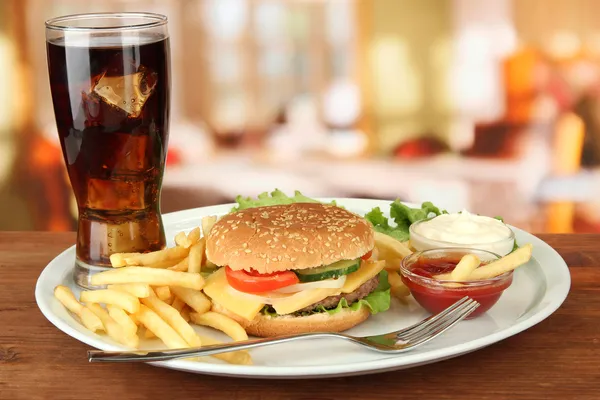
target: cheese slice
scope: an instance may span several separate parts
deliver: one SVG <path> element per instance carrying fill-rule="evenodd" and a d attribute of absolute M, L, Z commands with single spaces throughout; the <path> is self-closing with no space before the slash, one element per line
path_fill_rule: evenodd
<path fill-rule="evenodd" d="M 363 284 L 377 275 L 383 270 L 386 264 L 384 260 L 374 262 L 367 262 L 365 261 L 361 262 L 361 267 L 356 271 L 348 275 L 345 283 L 341 290 L 342 293 L 350 293 L 354 291 Z"/>
<path fill-rule="evenodd" d="M 330 296 L 338 295 L 340 292 L 340 288 L 319 288 L 317 289 L 311 289 L 300 292 L 281 300 L 274 301 L 272 305 L 278 314 L 284 315 L 295 312 L 303 308 L 318 302 Z"/>
<path fill-rule="evenodd" d="M 250 321 L 254 319 L 257 314 L 261 311 L 265 304 L 258 301 L 240 297 L 233 294 L 227 281 L 224 267 L 211 274 L 207 279 L 203 290 L 212 300 L 231 312 Z"/>

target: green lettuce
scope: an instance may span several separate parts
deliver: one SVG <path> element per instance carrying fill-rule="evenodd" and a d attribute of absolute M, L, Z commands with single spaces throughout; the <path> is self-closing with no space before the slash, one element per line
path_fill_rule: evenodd
<path fill-rule="evenodd" d="M 388 218 L 384 215 L 380 208 L 376 207 L 364 216 L 373 226 L 374 230 L 390 236 L 400 241 L 405 241 L 409 240 L 409 228 L 412 223 L 434 216 L 447 213 L 445 210 L 441 210 L 430 202 L 423 202 L 420 208 L 412 208 L 403 204 L 398 199 L 390 204 L 390 215 L 394 222 L 394 225 L 391 225 Z"/>
<path fill-rule="evenodd" d="M 238 195 L 236 198 L 237 205 L 230 212 L 234 212 L 250 208 L 265 206 L 269 206 L 285 204 L 300 203 L 319 203 L 319 201 L 305 196 L 299 191 L 295 191 L 294 196 L 290 197 L 280 190 L 276 188 L 272 193 L 264 192 L 258 195 L 257 198 L 245 197 Z M 335 205 L 335 202 L 331 203 Z"/>
<path fill-rule="evenodd" d="M 389 309 L 391 301 L 390 288 L 388 281 L 387 272 L 384 270 L 379 273 L 379 283 L 376 289 L 366 297 L 349 305 L 346 299 L 343 297 L 335 308 L 327 309 L 321 306 L 309 312 L 296 313 L 295 316 L 306 316 L 321 312 L 325 312 L 331 315 L 337 314 L 344 309 L 349 309 L 353 311 L 357 311 L 362 307 L 367 307 L 372 314 L 375 314 L 386 311 Z M 265 306 L 262 311 L 263 314 L 275 317 L 278 315 L 273 308 L 269 306 Z"/>

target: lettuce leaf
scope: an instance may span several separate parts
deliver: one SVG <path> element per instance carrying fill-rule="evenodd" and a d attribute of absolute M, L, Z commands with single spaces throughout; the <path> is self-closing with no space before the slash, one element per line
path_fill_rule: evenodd
<path fill-rule="evenodd" d="M 373 225 L 374 230 L 388 235 L 400 241 L 405 241 L 409 240 L 409 228 L 412 223 L 434 216 L 447 213 L 445 210 L 441 210 L 430 202 L 423 202 L 420 208 L 412 208 L 402 204 L 398 199 L 390 204 L 390 215 L 394 222 L 395 226 L 390 225 L 389 219 L 383 213 L 379 207 L 373 209 L 364 216 Z"/>
<path fill-rule="evenodd" d="M 391 301 L 390 286 L 388 282 L 387 271 L 384 270 L 379 273 L 379 284 L 374 291 L 364 298 L 349 305 L 346 299 L 342 298 L 336 307 L 331 309 L 327 309 L 321 306 L 309 312 L 297 313 L 293 315 L 300 316 L 306 316 L 321 312 L 325 312 L 331 315 L 336 314 L 347 308 L 353 311 L 357 311 L 362 307 L 368 307 L 371 314 L 375 314 L 386 311 L 389 309 Z M 265 306 L 262 311 L 262 313 L 276 318 L 278 315 L 271 306 Z"/>
<path fill-rule="evenodd" d="M 316 200 L 303 195 L 300 191 L 295 191 L 294 196 L 290 197 L 280 190 L 276 188 L 272 193 L 264 192 L 258 195 L 256 199 L 249 197 L 245 198 L 239 194 L 236 198 L 237 205 L 230 212 L 234 212 L 250 208 L 285 204 L 300 203 L 320 203 Z M 331 203 L 335 205 L 335 202 Z"/>

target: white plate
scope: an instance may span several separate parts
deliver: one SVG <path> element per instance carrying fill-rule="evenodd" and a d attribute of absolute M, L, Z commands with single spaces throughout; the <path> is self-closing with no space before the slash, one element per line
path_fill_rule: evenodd
<path fill-rule="evenodd" d="M 191 362 L 183 360 L 152 363 L 158 366 L 197 373 L 254 378 L 315 378 L 364 374 L 407 368 L 447 359 L 479 349 L 526 330 L 551 315 L 565 301 L 570 285 L 570 277 L 568 267 L 557 252 L 544 242 L 528 233 L 514 228 L 519 243 L 532 243 L 534 247 L 534 260 L 516 271 L 513 283 L 500 300 L 488 313 L 474 320 L 462 322 L 441 337 L 411 352 L 400 355 L 388 356 L 366 350 L 341 341 L 326 339 L 298 342 L 252 350 L 254 365 L 248 366 L 228 365 L 217 360 L 208 362 Z M 75 253 L 74 245 L 55 258 L 44 270 L 38 280 L 35 293 L 37 303 L 44 316 L 59 329 L 78 340 L 98 349 L 107 350 L 120 350 L 125 348 L 105 336 L 90 333 L 73 318 L 52 295 L 54 287 L 60 284 L 70 286 L 78 296 L 79 290 L 73 282 L 71 275 Z M 429 315 L 412 300 L 408 306 L 404 306 L 394 300 L 390 310 L 371 317 L 364 323 L 347 332 L 356 335 L 372 335 L 397 330 L 420 320 Z M 182 230 L 188 231 L 199 225 L 201 216 L 226 214 L 232 205 L 221 205 L 171 213 L 164 216 L 167 238 L 173 238 L 174 234 Z M 389 201 L 350 199 L 339 199 L 338 203 L 361 215 L 379 205 L 383 210 L 389 209 Z M 206 334 L 225 340 L 224 336 L 207 328 L 195 327 Z M 141 347 L 156 348 L 161 345 L 155 341 L 142 342 Z"/>

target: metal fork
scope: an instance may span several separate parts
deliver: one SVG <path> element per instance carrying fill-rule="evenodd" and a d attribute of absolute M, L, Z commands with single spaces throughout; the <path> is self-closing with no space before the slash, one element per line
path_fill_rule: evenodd
<path fill-rule="evenodd" d="M 111 352 L 95 350 L 88 351 L 88 361 L 93 362 L 142 362 L 161 361 L 202 356 L 208 356 L 226 352 L 249 349 L 309 338 L 340 338 L 364 346 L 372 350 L 389 354 L 396 354 L 411 350 L 435 338 L 471 314 L 480 304 L 469 297 L 464 297 L 443 311 L 427 318 L 416 324 L 398 331 L 380 335 L 361 337 L 356 337 L 341 333 L 323 332 L 288 335 L 277 337 L 251 340 L 192 348 L 155 351 L 115 351 Z"/>

